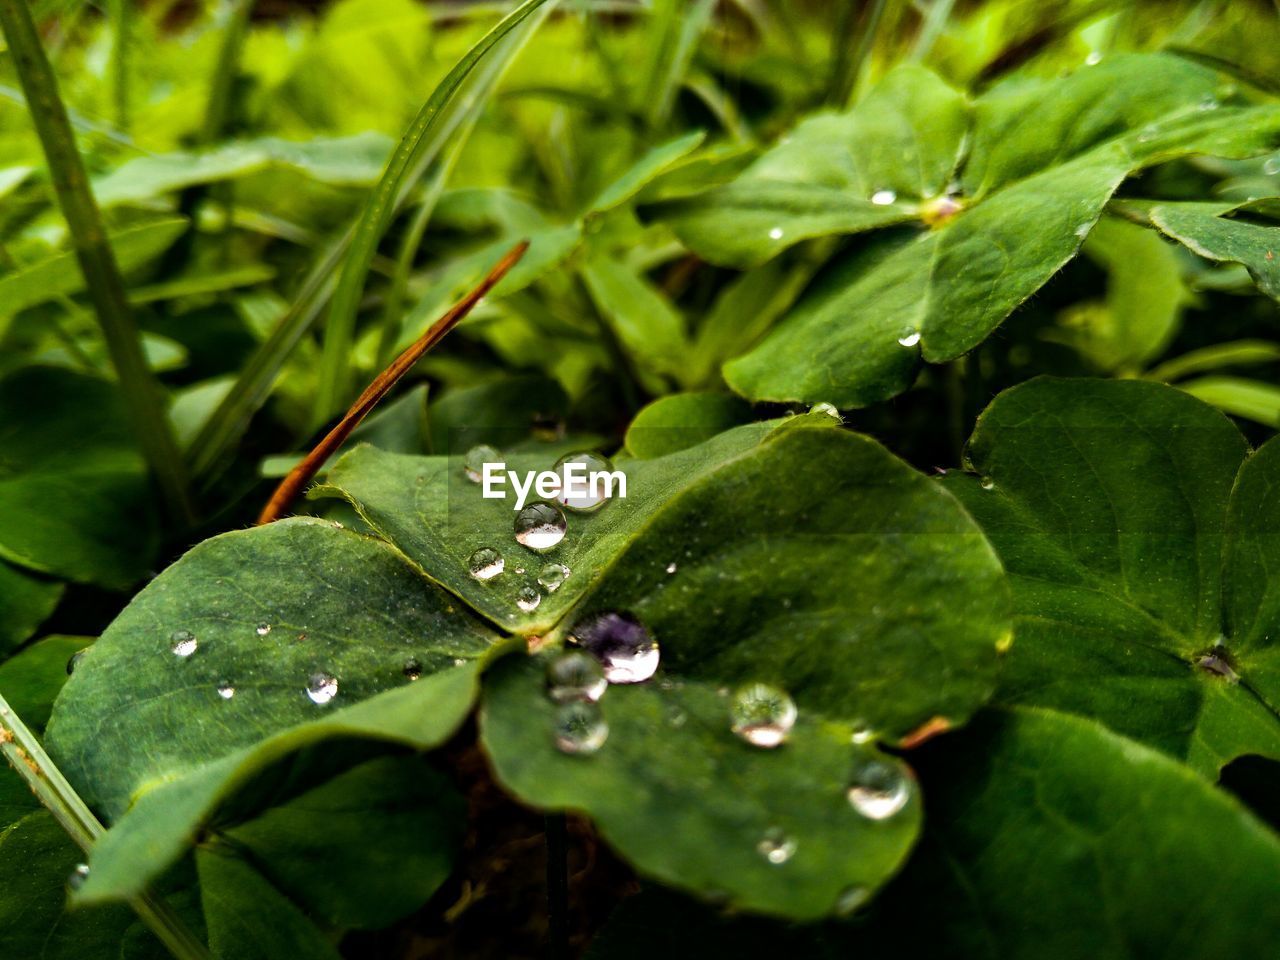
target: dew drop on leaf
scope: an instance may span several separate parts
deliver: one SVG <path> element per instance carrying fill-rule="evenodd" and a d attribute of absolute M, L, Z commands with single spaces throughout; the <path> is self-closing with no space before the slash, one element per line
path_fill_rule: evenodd
<path fill-rule="evenodd" d="M 876 205 L 889 205 L 894 203 L 898 199 L 895 191 L 888 189 L 883 189 L 875 192 L 871 197 L 871 202 Z"/>
<path fill-rule="evenodd" d="M 909 799 L 910 791 L 906 777 L 896 766 L 878 761 L 871 761 L 861 766 L 855 773 L 847 792 L 848 801 L 858 813 L 872 820 L 884 820 L 901 811 Z"/>
<path fill-rule="evenodd" d="M 261 637 L 269 634 L 272 628 L 270 623 L 262 622 L 256 626 L 255 631 L 257 635 Z"/>
<path fill-rule="evenodd" d="M 315 704 L 322 705 L 332 702 L 338 691 L 338 680 L 332 675 L 325 673 L 315 673 L 310 677 L 306 690 L 308 696 Z"/>
<path fill-rule="evenodd" d="M 517 513 L 514 524 L 515 539 L 523 546 L 536 551 L 545 551 L 553 548 L 561 542 L 567 529 L 567 522 L 562 512 L 554 505 L 543 502 L 538 502 L 526 506 Z"/>
<path fill-rule="evenodd" d="M 196 650 L 198 646 L 198 641 L 195 635 L 189 631 L 183 630 L 177 630 L 170 635 L 170 648 L 174 655 L 183 658 L 191 656 Z"/>
<path fill-rule="evenodd" d="M 785 232 L 779 227 L 774 227 L 769 232 L 769 238 L 773 240 L 781 240 Z"/>
<path fill-rule="evenodd" d="M 87 881 L 90 875 L 90 869 L 88 865 L 81 863 L 76 866 L 68 877 L 67 884 L 72 891 L 76 891 L 82 888 Z"/>
<path fill-rule="evenodd" d="M 505 464 L 501 453 L 494 447 L 482 444 L 472 447 L 466 454 L 464 460 L 464 472 L 468 480 L 474 483 L 481 483 L 483 478 L 483 471 L 486 463 Z"/>
<path fill-rule="evenodd" d="M 217 694 L 224 700 L 230 700 L 236 695 L 236 687 L 229 681 L 224 680 L 219 683 L 217 687 Z"/>
<path fill-rule="evenodd" d="M 902 334 L 898 339 L 899 345 L 906 347 L 914 347 L 921 341 L 921 332 L 913 329 L 909 329 Z"/>
<path fill-rule="evenodd" d="M 523 612 L 532 612 L 540 605 L 542 597 L 540 592 L 534 587 L 526 585 L 519 588 L 516 595 L 516 604 Z"/>
<path fill-rule="evenodd" d="M 671 562 L 666 565 L 665 571 L 669 576 L 677 572 L 678 567 L 676 562 Z"/>
<path fill-rule="evenodd" d="M 553 592 L 561 586 L 571 573 L 570 568 L 563 564 L 551 562 L 543 566 L 537 578 L 538 583 L 549 592 Z"/>
<path fill-rule="evenodd" d="M 988 491 L 993 490 L 995 486 L 995 482 L 994 479 L 988 476 L 981 477 L 980 483 L 981 489 Z"/>
<path fill-rule="evenodd" d="M 590 700 L 578 700 L 562 704 L 556 711 L 554 723 L 555 745 L 563 754 L 590 755 L 599 750 L 608 737 L 608 726 L 598 705 Z"/>
<path fill-rule="evenodd" d="M 769 748 L 777 747 L 785 741 L 797 718 L 797 711 L 794 701 L 786 692 L 764 683 L 752 683 L 739 688 L 734 694 L 730 710 L 733 732 L 747 742 L 755 746 Z"/>
<path fill-rule="evenodd" d="M 1274 176 L 1280 173 L 1280 157 L 1271 157 L 1264 162 L 1262 169 L 1264 174 L 1270 176 Z"/>
<path fill-rule="evenodd" d="M 836 405 L 827 402 L 817 402 L 810 409 L 810 413 L 824 414 L 839 422 L 843 420 Z"/>
<path fill-rule="evenodd" d="M 555 657 L 547 666 L 547 683 L 548 695 L 554 700 L 562 703 L 577 700 L 598 701 L 607 690 L 608 684 L 600 663 L 589 654 L 576 650 L 569 650 Z"/>
<path fill-rule="evenodd" d="M 475 551 L 470 557 L 468 563 L 470 575 L 476 580 L 485 581 L 491 580 L 503 572 L 505 565 L 505 560 L 497 550 L 491 547 L 483 547 Z"/>
<path fill-rule="evenodd" d="M 87 653 L 88 649 L 87 647 L 73 653 L 68 660 L 66 664 L 66 673 L 69 675 L 73 674 L 76 669 Z"/>
<path fill-rule="evenodd" d="M 580 623 L 573 628 L 570 639 L 595 657 L 601 664 L 608 682 L 621 684 L 642 682 L 651 678 L 657 670 L 660 658 L 659 646 L 642 624 L 630 614 L 609 612 L 591 618 Z"/>
<path fill-rule="evenodd" d="M 609 498 L 609 487 L 602 478 L 596 485 L 591 483 L 591 475 L 595 473 L 610 473 L 614 471 L 613 465 L 607 458 L 591 452 L 578 452 L 567 455 L 556 462 L 554 472 L 560 476 L 560 492 L 556 500 L 567 509 L 577 512 L 593 512 L 603 506 Z M 571 495 L 567 485 L 566 470 L 570 463 L 581 464 L 581 469 L 575 470 L 574 490 Z"/>
<path fill-rule="evenodd" d="M 410 681 L 416 681 L 422 676 L 423 670 L 421 663 L 417 659 L 411 658 L 404 663 L 402 670 L 403 675 Z"/>
<path fill-rule="evenodd" d="M 770 864 L 781 865 L 790 860 L 797 850 L 797 842 L 778 827 L 768 829 L 757 845 L 757 850 Z"/>

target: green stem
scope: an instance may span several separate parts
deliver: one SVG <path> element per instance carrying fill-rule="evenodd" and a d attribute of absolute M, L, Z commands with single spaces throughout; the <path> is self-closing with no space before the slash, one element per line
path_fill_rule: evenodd
<path fill-rule="evenodd" d="M 128 71 L 130 12 L 131 0 L 110 0 L 109 14 L 112 25 L 112 41 L 110 57 L 110 69 L 114 109 L 115 113 L 114 122 L 119 129 L 127 131 L 129 127 L 129 94 Z"/>
<path fill-rule="evenodd" d="M 193 517 L 185 469 L 168 421 L 163 396 L 146 363 L 138 331 L 125 294 L 124 284 L 99 213 L 55 78 L 25 0 L 0 0 L 0 21 L 40 139 L 52 180 L 120 385 L 121 391 L 142 449 L 172 515 L 181 526 L 191 525 Z"/>
<path fill-rule="evenodd" d="M 0 695 L 0 751 L 73 842 L 88 854 L 97 839 L 106 831 L 49 757 L 34 734 Z M 206 947 L 162 900 L 148 892 L 128 902 L 138 917 L 166 947 L 177 960 L 209 960 L 210 955 Z"/>
<path fill-rule="evenodd" d="M 836 27 L 833 34 L 833 72 L 828 102 L 840 110 L 849 106 L 864 64 L 871 51 L 880 22 L 887 6 L 886 0 L 873 0 L 861 18 L 856 15 L 864 6 L 851 0 L 842 0 L 838 13 Z M 860 20 L 862 28 L 855 42 L 853 34 Z"/>
<path fill-rule="evenodd" d="M 232 0 L 224 15 L 223 33 L 206 106 L 203 128 L 200 137 L 202 143 L 213 143 L 225 132 L 230 115 L 231 102 L 247 33 L 254 0 Z"/>

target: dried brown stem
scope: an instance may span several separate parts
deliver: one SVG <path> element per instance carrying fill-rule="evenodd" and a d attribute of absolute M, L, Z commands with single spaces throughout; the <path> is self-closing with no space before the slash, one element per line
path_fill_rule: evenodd
<path fill-rule="evenodd" d="M 316 473 L 390 390 L 414 365 L 460 321 L 470 313 L 477 304 L 519 261 L 528 249 L 528 241 L 521 241 L 501 259 L 479 285 L 452 307 L 372 381 L 339 422 L 280 483 L 257 520 L 258 525 L 269 523 L 283 516 Z"/>

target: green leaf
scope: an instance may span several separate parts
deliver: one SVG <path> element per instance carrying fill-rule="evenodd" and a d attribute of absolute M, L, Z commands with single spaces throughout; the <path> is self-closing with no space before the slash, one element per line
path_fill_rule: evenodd
<path fill-rule="evenodd" d="M 106 381 L 56 368 L 23 368 L 0 380 L 0 556 L 14 564 L 59 577 L 119 589 L 127 588 L 145 573 L 156 550 L 155 516 L 145 470 L 115 386 Z"/>
<path fill-rule="evenodd" d="M 847 940 L 870 955 L 944 956 L 953 958 L 1034 957 L 1050 960 L 1176 956 L 1201 960 L 1266 953 L 1280 934 L 1280 919 L 1274 909 L 1275 878 L 1280 875 L 1280 842 L 1232 798 L 1195 777 L 1185 767 L 1084 720 L 1048 711 L 1022 709 L 984 715 L 966 731 L 931 745 L 921 769 L 930 807 L 927 828 L 919 850 L 897 884 L 874 907 L 867 923 L 851 929 Z M 921 904 L 928 904 L 927 922 L 922 922 Z"/>
<path fill-rule="evenodd" d="M 93 181 L 94 194 L 103 208 L 124 204 L 134 204 L 192 186 L 233 180 L 276 168 L 299 174 L 324 184 L 362 186 L 376 182 L 392 144 L 383 134 L 370 132 L 342 138 L 317 138 L 309 141 L 293 142 L 270 137 L 229 143 L 198 153 L 180 152 L 152 155 L 132 159 Z"/>
<path fill-rule="evenodd" d="M 1244 265 L 1261 291 L 1280 301 L 1280 234 L 1280 225 L 1270 226 L 1229 218 L 1248 204 L 1188 203 L 1164 203 L 1153 206 L 1149 214 L 1151 222 L 1165 235 L 1181 243 L 1197 254 L 1213 261 L 1238 263 Z"/>
<path fill-rule="evenodd" d="M 542 662 L 514 661 L 498 665 L 487 685 L 482 711 L 482 737 L 499 779 L 525 801 L 544 808 L 581 810 L 590 814 L 606 839 L 643 873 L 740 908 L 812 919 L 833 912 L 842 893 L 852 887 L 877 887 L 902 864 L 919 828 L 921 809 L 915 791 L 902 812 L 881 822 L 862 817 L 846 799 L 849 779 L 860 763 L 891 763 L 900 777 L 911 777 L 898 761 L 867 746 L 851 746 L 846 731 L 825 729 L 819 717 L 802 714 L 786 746 L 771 751 L 748 746 L 729 731 L 728 702 L 710 685 L 693 682 L 667 688 L 638 685 L 611 689 L 602 703 L 610 731 L 604 747 L 589 757 L 566 755 L 553 746 L 556 704 L 545 694 Z M 784 863 L 774 864 L 757 847 L 771 836 L 796 848 Z M 708 802 L 707 789 L 716 789 L 714 802 Z"/>
<path fill-rule="evenodd" d="M 601 191 L 588 208 L 593 213 L 602 213 L 621 205 L 634 197 L 652 181 L 695 150 L 703 141 L 705 134 L 701 131 L 693 131 L 652 148 L 640 157 L 622 174 Z"/>
<path fill-rule="evenodd" d="M 1246 461 L 1247 447 L 1238 430 L 1217 411 L 1173 388 L 1141 381 L 1038 380 L 1004 392 L 981 417 L 967 449 L 976 476 L 950 474 L 943 482 L 968 508 L 999 552 L 1013 587 L 1017 639 L 1001 673 L 1000 700 L 1044 706 L 1097 718 L 1113 729 L 1170 753 L 1211 777 L 1230 759 L 1248 753 L 1280 757 L 1280 686 L 1271 668 L 1276 648 L 1265 632 L 1241 632 L 1223 595 L 1232 578 L 1222 571 L 1238 554 L 1251 523 L 1262 533 L 1274 527 L 1264 484 L 1277 476 L 1280 447 L 1269 445 Z M 1247 589 L 1264 590 L 1255 579 Z"/>
<path fill-rule="evenodd" d="M 48 721 L 54 700 L 66 681 L 71 657 L 92 644 L 93 638 L 80 636 L 52 635 L 31 645 L 0 665 L 0 691 L 13 711 L 34 731 L 41 732 Z"/>
<path fill-rule="evenodd" d="M 1237 377 L 1221 376 L 1207 376 L 1178 384 L 1179 388 L 1229 414 L 1253 420 L 1268 426 L 1280 427 L 1280 388 L 1271 383 Z"/>
<path fill-rule="evenodd" d="M 912 219 L 921 200 L 944 193 L 961 158 L 969 114 L 965 98 L 926 69 L 906 65 L 893 71 L 858 107 L 846 114 L 822 113 L 807 119 L 733 182 L 700 195 L 656 205 L 652 211 L 670 223 L 688 247 L 712 262 L 737 266 L 755 266 L 802 240 L 837 233 L 854 233 Z"/>
<path fill-rule="evenodd" d="M 593 301 L 612 332 L 630 357 L 644 368 L 663 374 L 677 374 L 680 370 L 689 350 L 684 319 L 668 299 L 639 273 L 616 259 L 597 255 L 582 266 L 581 274 Z"/>
<path fill-rule="evenodd" d="M 10 316 L 30 307 L 85 290 L 84 280 L 73 252 L 65 252 L 18 269 L 0 279 L 0 316 Z M 187 228 L 187 220 L 178 218 L 167 218 L 123 229 L 110 235 L 109 240 L 122 271 L 127 273 L 151 261 L 171 245 Z"/>
<path fill-rule="evenodd" d="M 317 520 L 298 519 L 219 536 L 196 547 L 147 586 L 101 636 L 65 688 L 49 732 L 49 751 L 88 802 L 116 819 L 140 794 L 329 710 L 407 684 L 405 669 L 412 660 L 423 675 L 484 655 L 495 638 L 426 581 L 388 546 Z M 331 696 L 318 704 L 307 691 L 318 675 L 337 684 Z"/>
<path fill-rule="evenodd" d="M 64 593 L 64 587 L 61 583 L 32 574 L 0 560 L 0 657 L 26 640 L 53 611 Z"/>
<path fill-rule="evenodd" d="M 680 393 L 661 398 L 644 407 L 635 417 L 627 430 L 625 442 L 627 452 L 640 459 L 650 459 L 678 452 L 710 440 L 720 433 L 750 420 L 750 407 L 737 397 L 720 393 Z"/>
<path fill-rule="evenodd" d="M 1146 373 L 1147 378 L 1169 382 L 1181 379 L 1189 375 L 1216 371 L 1225 367 L 1269 364 L 1280 360 L 1280 344 L 1262 340 L 1239 340 L 1214 345 L 1191 351 L 1163 362 Z"/>
<path fill-rule="evenodd" d="M 1165 55 L 1118 58 L 1037 90 L 1050 111 L 1026 109 L 1025 101 L 996 90 L 975 101 L 970 137 L 974 145 L 959 174 L 965 192 L 953 197 L 926 196 L 891 217 L 895 203 L 882 206 L 883 222 L 848 225 L 842 232 L 916 219 L 929 230 L 901 229 L 841 255 L 763 343 L 725 367 L 725 378 L 735 390 L 755 400 L 832 402 L 841 407 L 864 406 L 900 393 L 913 382 L 920 357 L 931 362 L 951 361 L 978 344 L 1073 257 L 1116 189 L 1131 173 L 1197 152 L 1235 158 L 1267 152 L 1280 140 L 1280 109 L 1273 107 L 1199 109 L 1218 86 L 1212 72 Z M 802 190 L 833 181 L 848 196 L 848 170 L 858 168 L 860 154 L 849 147 L 846 129 L 858 126 L 858 109 L 836 118 L 822 117 L 799 145 L 805 162 Z M 1140 88 L 1155 83 L 1168 89 L 1140 105 L 1123 95 L 1128 77 Z M 772 230 L 812 236 L 803 216 L 796 227 L 776 215 Z M 905 94 L 886 88 L 886 110 L 911 118 L 910 106 L 893 107 Z M 778 161 L 787 160 L 794 143 L 776 148 Z M 1042 137 L 1045 128 L 1064 130 L 1061 140 Z M 734 182 L 749 194 L 754 184 L 748 179 Z M 1101 89 L 1115 89 L 1116 96 L 1099 96 Z M 750 234 L 740 223 L 733 233 Z"/>

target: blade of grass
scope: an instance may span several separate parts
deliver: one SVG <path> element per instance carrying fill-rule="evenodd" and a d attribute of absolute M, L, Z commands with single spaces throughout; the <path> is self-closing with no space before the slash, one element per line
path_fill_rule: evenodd
<path fill-rule="evenodd" d="M 715 0 L 660 0 L 653 11 L 647 47 L 653 52 L 648 64 L 641 105 L 650 129 L 657 128 L 668 118 L 678 90 L 694 54 L 697 42 L 716 7 Z"/>
<path fill-rule="evenodd" d="M 221 19 L 222 36 L 208 97 L 201 137 L 202 143 L 213 143 L 224 133 L 230 114 L 231 100 L 248 31 L 248 24 L 255 0 L 231 0 Z"/>
<path fill-rule="evenodd" d="M 146 363 L 139 334 L 126 298 L 122 276 L 108 241 L 101 214 L 94 199 L 55 78 L 25 0 L 0 0 L 0 21 L 41 142 L 55 190 L 95 309 L 139 443 L 174 520 L 186 527 L 194 520 L 185 468 L 171 430 L 161 392 Z"/>
<path fill-rule="evenodd" d="M 467 77 L 492 48 L 548 0 L 526 0 L 482 37 L 450 71 L 433 92 L 414 119 L 391 157 L 381 178 L 369 197 L 347 254 L 327 318 L 319 374 L 319 383 L 313 419 L 316 425 L 323 423 L 342 406 L 351 375 L 350 363 L 356 316 L 369 269 L 379 243 L 391 222 L 403 193 L 419 173 L 424 153 L 440 146 L 431 135 Z M 507 49 L 509 58 L 519 47 L 512 47 Z"/>
<path fill-rule="evenodd" d="M 306 485 L 360 423 L 403 376 L 460 321 L 467 316 L 476 305 L 524 255 L 528 248 L 528 242 L 521 242 L 505 255 L 478 285 L 434 323 L 422 337 L 400 354 L 390 366 L 375 378 L 355 402 L 342 419 L 282 481 L 258 518 L 258 525 L 272 522 L 283 515 Z"/>
<path fill-rule="evenodd" d="M 4 698 L 0 695 L 0 751 L 42 804 L 77 846 L 87 853 L 104 832 L 104 828 L 46 753 L 35 735 L 12 709 Z M 210 954 L 204 945 L 162 900 L 149 892 L 128 902 L 136 914 L 177 960 L 209 960 Z"/>
<path fill-rule="evenodd" d="M 912 62 L 922 62 L 929 54 L 947 24 L 954 4 L 954 0 L 933 0 L 929 8 L 912 48 L 908 59 Z"/>
<path fill-rule="evenodd" d="M 871 51 L 877 31 L 887 5 L 886 0 L 874 0 L 868 5 L 854 3 L 850 0 L 845 0 L 840 7 L 833 36 L 833 67 L 828 99 L 829 104 L 842 110 L 849 106 L 866 60 Z"/>

